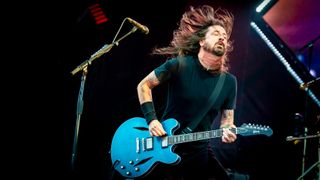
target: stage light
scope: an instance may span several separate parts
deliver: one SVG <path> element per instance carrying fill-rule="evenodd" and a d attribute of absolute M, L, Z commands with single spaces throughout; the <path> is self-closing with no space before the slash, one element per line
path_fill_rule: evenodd
<path fill-rule="evenodd" d="M 257 5 L 256 12 L 260 13 L 271 1 L 272 0 L 264 0 L 258 7 Z"/>
<path fill-rule="evenodd" d="M 104 22 L 108 21 L 108 19 L 105 15 L 101 7 L 100 8 L 100 4 L 94 4 L 90 6 L 89 9 L 91 14 L 94 18 L 97 25 L 100 24 L 104 23 Z"/>
<path fill-rule="evenodd" d="M 283 64 L 286 68 L 288 71 L 299 84 L 301 84 L 305 83 L 294 70 L 290 65 L 283 55 L 280 52 L 266 36 L 262 31 L 257 25 L 256 23 L 252 22 L 250 24 L 251 26 L 258 34 L 271 50 Z M 308 95 L 314 100 L 316 104 L 320 107 L 320 102 L 314 94 L 310 89 L 306 88 L 305 91 L 307 91 Z"/>

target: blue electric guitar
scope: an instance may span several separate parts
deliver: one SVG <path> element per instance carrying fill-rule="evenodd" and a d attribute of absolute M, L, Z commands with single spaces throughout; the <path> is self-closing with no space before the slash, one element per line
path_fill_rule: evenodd
<path fill-rule="evenodd" d="M 178 121 L 172 118 L 162 122 L 163 128 L 167 132 L 167 136 L 163 137 L 156 137 L 150 136 L 148 125 L 145 119 L 140 117 L 134 117 L 124 122 L 116 131 L 113 137 L 111 147 L 111 158 L 113 166 L 121 175 L 127 178 L 135 178 L 145 176 L 154 168 L 157 163 L 176 164 L 180 162 L 180 156 L 173 152 L 173 145 L 188 142 L 209 139 L 223 136 L 222 135 L 222 129 L 191 133 L 187 134 L 173 135 L 174 131 L 180 127 Z M 244 124 L 240 127 L 230 129 L 234 133 L 245 136 L 258 135 L 265 135 L 269 136 L 273 134 L 272 130 L 268 127 L 246 124 Z"/>

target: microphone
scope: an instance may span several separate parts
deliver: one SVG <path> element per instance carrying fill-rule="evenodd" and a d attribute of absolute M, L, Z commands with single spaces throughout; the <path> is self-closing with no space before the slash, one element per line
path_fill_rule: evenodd
<path fill-rule="evenodd" d="M 286 139 L 286 141 L 293 141 L 293 142 L 295 145 L 299 143 L 300 142 L 299 138 L 298 138 L 291 136 L 287 136 Z"/>
<path fill-rule="evenodd" d="M 128 17 L 127 20 L 136 27 L 141 30 L 144 34 L 148 34 L 149 33 L 149 29 L 145 26 L 132 19 Z"/>
<path fill-rule="evenodd" d="M 320 80 L 320 77 L 319 77 L 315 79 L 308 82 L 307 82 L 300 84 L 300 88 L 301 90 L 305 90 L 310 86 L 316 82 Z"/>
<path fill-rule="evenodd" d="M 287 136 L 286 139 L 286 141 L 290 141 L 294 140 L 293 136 Z"/>

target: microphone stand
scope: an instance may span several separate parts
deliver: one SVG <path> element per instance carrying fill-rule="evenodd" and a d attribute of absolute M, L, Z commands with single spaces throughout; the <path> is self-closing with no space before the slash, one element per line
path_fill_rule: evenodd
<path fill-rule="evenodd" d="M 301 84 L 300 87 L 302 90 L 307 90 L 305 89 L 309 88 L 309 86 L 311 86 L 315 84 L 316 84 L 316 82 L 320 81 L 320 77 L 319 77 L 315 78 L 315 79 Z"/>
<path fill-rule="evenodd" d="M 86 77 L 88 73 L 88 66 L 92 64 L 92 62 L 104 54 L 110 51 L 114 45 L 118 45 L 120 41 L 137 30 L 137 27 L 134 26 L 131 30 L 116 41 L 115 40 L 115 39 L 119 32 L 125 20 L 124 20 L 121 25 L 116 35 L 111 44 L 107 44 L 105 45 L 95 53 L 87 60 L 82 63 L 72 71 L 71 72 L 72 75 L 76 74 L 77 72 L 82 71 L 82 74 L 80 88 L 78 96 L 77 106 L 76 117 L 76 122 L 75 127 L 73 144 L 71 162 L 71 169 L 74 170 L 76 157 L 77 155 L 77 148 L 79 129 L 80 125 L 80 121 L 83 110 L 83 104 L 84 106 L 83 99 L 83 95 L 86 78 Z"/>
<path fill-rule="evenodd" d="M 319 34 L 316 38 L 310 41 L 298 50 L 298 52 L 300 52 L 307 48 L 310 48 L 312 45 L 313 47 L 313 45 L 316 41 L 320 39 L 320 35 Z"/>
<path fill-rule="evenodd" d="M 319 170 L 318 175 L 318 180 L 320 180 L 320 133 L 316 134 L 318 135 L 308 135 L 310 136 L 305 135 L 305 137 L 290 137 L 290 141 L 293 140 L 303 139 L 305 140 L 309 138 L 319 138 L 318 147 L 318 161 L 311 166 L 305 171 L 303 171 L 302 175 L 297 178 L 297 180 L 300 180 L 301 179 L 309 172 L 315 167 L 318 166 Z"/>
<path fill-rule="evenodd" d="M 308 42 L 308 43 L 298 50 L 300 52 L 307 48 L 308 48 L 308 64 L 307 68 L 309 74 L 310 72 L 311 62 L 312 60 L 313 46 L 315 42 L 319 39 L 320 39 L 320 34 L 319 36 L 312 40 Z M 304 175 L 308 173 L 309 170 L 310 172 L 310 167 L 308 171 L 305 171 L 305 164 L 306 148 L 307 138 L 303 138 L 304 142 L 303 148 L 302 165 L 302 174 L 298 179 L 298 180 L 304 177 Z M 310 91 L 309 88 L 306 88 L 305 91 L 306 91 L 305 102 L 305 116 L 304 114 L 305 119 L 303 120 L 307 121 L 308 119 L 307 115 L 308 105 L 308 91 Z M 308 130 L 306 126 L 304 130 L 304 135 L 307 136 L 307 132 Z M 311 170 L 313 168 L 312 166 Z M 317 162 L 316 165 L 318 164 Z M 318 176 L 320 176 L 319 174 Z"/>

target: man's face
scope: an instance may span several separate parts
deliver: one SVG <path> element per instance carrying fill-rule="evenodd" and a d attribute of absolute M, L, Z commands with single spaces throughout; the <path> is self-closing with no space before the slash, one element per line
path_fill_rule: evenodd
<path fill-rule="evenodd" d="M 225 54 L 227 45 L 227 34 L 224 28 L 218 25 L 213 25 L 215 26 L 210 26 L 208 29 L 208 31 L 205 36 L 205 39 L 203 40 L 203 44 L 202 46 L 204 49 L 205 50 L 212 53 L 217 56 L 222 56 Z"/>

